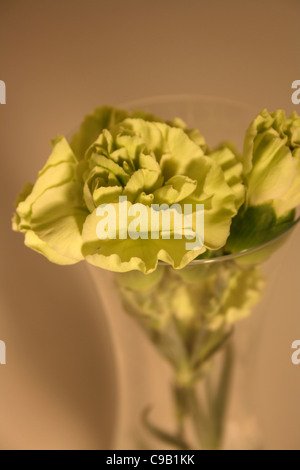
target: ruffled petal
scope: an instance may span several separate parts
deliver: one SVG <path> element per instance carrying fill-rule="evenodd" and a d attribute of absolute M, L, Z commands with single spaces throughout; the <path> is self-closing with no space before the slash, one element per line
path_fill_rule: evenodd
<path fill-rule="evenodd" d="M 210 153 L 210 157 L 222 168 L 226 182 L 233 191 L 235 195 L 235 203 L 237 210 L 241 207 L 245 200 L 245 186 L 243 180 L 243 167 L 242 163 L 238 159 L 234 152 L 228 147 L 224 146 Z"/>
<path fill-rule="evenodd" d="M 25 244 L 35 250 L 41 253 L 50 260 L 58 264 L 73 264 L 83 259 L 81 251 L 81 234 L 83 223 L 88 213 L 83 200 L 83 188 L 76 175 L 77 161 L 67 141 L 63 138 L 58 138 L 53 144 L 53 151 L 38 178 L 34 186 L 27 186 L 19 200 L 13 224 L 13 228 L 25 233 Z"/>

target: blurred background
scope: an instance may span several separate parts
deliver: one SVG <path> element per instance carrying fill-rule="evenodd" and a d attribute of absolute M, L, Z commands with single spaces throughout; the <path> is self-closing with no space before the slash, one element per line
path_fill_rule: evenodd
<path fill-rule="evenodd" d="M 117 411 L 117 368 L 108 326 L 100 303 L 84 265 L 61 269 L 23 246 L 23 236 L 11 232 L 10 225 L 14 201 L 25 181 L 34 181 L 49 154 L 51 138 L 74 129 L 85 114 L 100 104 L 118 104 L 142 97 L 167 94 L 192 94 L 211 95 L 252 104 L 258 110 L 284 108 L 288 113 L 298 108 L 291 103 L 291 82 L 300 78 L 299 43 L 300 0 L 210 0 L 160 0 L 126 0 L 0 0 L 0 77 L 7 85 L 7 104 L 0 107 L 0 178 L 1 230 L 0 337 L 7 345 L 7 366 L 0 366 L 0 449 L 108 449 L 111 443 Z M 291 364 L 291 343 L 300 337 L 300 310 L 299 287 L 300 265 L 300 234 L 298 230 L 288 247 L 273 288 L 261 345 L 259 367 L 256 374 L 256 401 L 268 449 L 300 449 L 300 368 Z"/>

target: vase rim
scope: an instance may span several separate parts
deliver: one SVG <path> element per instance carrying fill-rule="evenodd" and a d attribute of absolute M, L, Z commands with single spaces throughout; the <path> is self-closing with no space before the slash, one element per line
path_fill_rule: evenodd
<path fill-rule="evenodd" d="M 270 246 L 286 236 L 292 232 L 300 222 L 300 215 L 295 220 L 292 225 L 285 230 L 268 241 L 255 246 L 236 253 L 233 253 L 226 255 L 219 256 L 214 258 L 206 259 L 196 259 L 190 262 L 189 265 L 193 265 L 198 264 L 202 265 L 207 264 L 215 264 L 220 262 L 224 262 L 234 260 L 250 255 L 254 254 Z M 160 261 L 159 264 L 166 264 Z"/>
<path fill-rule="evenodd" d="M 129 108 L 151 104 L 168 102 L 172 101 L 176 101 L 180 102 L 189 101 L 193 102 L 197 101 L 206 102 L 218 102 L 226 105 L 233 105 L 246 108 L 255 112 L 255 108 L 252 104 L 237 100 L 213 95 L 192 94 L 184 93 L 165 94 L 149 96 L 144 97 L 126 101 L 120 103 L 116 106 L 123 108 Z"/>

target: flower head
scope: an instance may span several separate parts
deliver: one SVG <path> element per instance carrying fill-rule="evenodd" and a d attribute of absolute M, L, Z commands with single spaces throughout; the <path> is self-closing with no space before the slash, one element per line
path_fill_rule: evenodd
<path fill-rule="evenodd" d="M 266 203 L 271 203 L 275 210 L 277 217 L 281 217 L 300 203 L 300 117 L 294 112 L 288 119 L 282 109 L 271 114 L 265 109 L 252 123 L 247 132 L 245 139 L 243 161 L 247 187 L 247 206 L 255 206 Z"/>
<path fill-rule="evenodd" d="M 242 157 L 244 179 L 246 190 L 246 201 L 233 221 L 231 228 L 231 234 L 227 243 L 227 250 L 236 252 L 265 243 L 282 233 L 293 224 L 295 217 L 295 209 L 300 203 L 300 117 L 294 112 L 288 119 L 282 110 L 271 113 L 264 109 L 252 122 L 245 136 L 243 159 Z"/>

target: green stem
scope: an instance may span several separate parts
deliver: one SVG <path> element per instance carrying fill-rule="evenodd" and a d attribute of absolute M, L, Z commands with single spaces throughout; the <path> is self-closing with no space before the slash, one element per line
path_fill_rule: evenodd
<path fill-rule="evenodd" d="M 228 402 L 231 380 L 233 360 L 233 355 L 231 347 L 227 346 L 224 350 L 224 358 L 219 380 L 217 382 L 215 392 L 211 386 L 211 382 L 207 376 L 203 373 L 202 380 L 206 380 L 208 394 L 205 400 L 200 398 L 197 392 L 198 384 L 201 380 L 195 381 L 195 374 L 190 374 L 190 380 L 187 380 L 188 376 L 187 369 L 183 372 L 177 375 L 177 383 L 173 388 L 173 393 L 176 406 L 177 424 L 178 429 L 177 434 L 185 442 L 186 428 L 188 422 L 192 422 L 195 438 L 199 449 L 204 450 L 216 450 L 221 448 L 226 410 Z M 185 378 L 185 381 L 178 383 L 178 377 Z"/>

